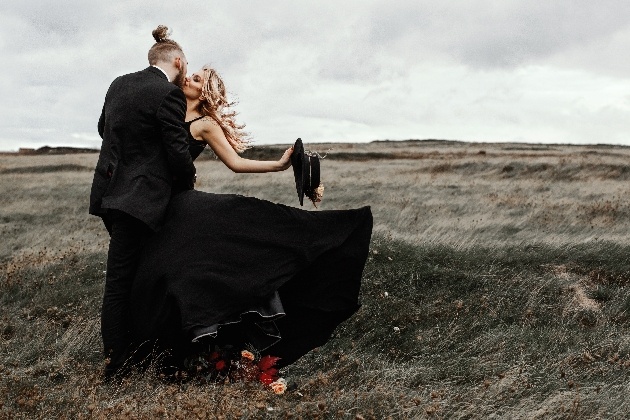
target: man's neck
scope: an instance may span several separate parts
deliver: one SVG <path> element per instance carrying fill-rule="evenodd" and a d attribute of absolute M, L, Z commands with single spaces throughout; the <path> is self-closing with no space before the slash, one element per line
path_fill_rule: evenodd
<path fill-rule="evenodd" d="M 163 72 L 169 82 L 171 82 L 170 78 L 167 72 L 162 68 L 156 65 L 151 65 L 154 67 L 158 69 Z"/>

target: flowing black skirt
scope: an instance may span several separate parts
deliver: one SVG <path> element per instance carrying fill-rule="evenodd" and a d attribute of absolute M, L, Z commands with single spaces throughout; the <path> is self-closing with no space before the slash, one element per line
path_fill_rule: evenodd
<path fill-rule="evenodd" d="M 335 328 L 359 309 L 359 293 L 362 274 L 367 257 L 372 228 L 372 215 L 369 207 L 350 210 L 306 211 L 246 196 L 185 191 L 172 199 L 164 227 L 150 240 L 144 251 L 133 286 L 131 301 L 132 337 L 135 343 L 149 343 L 170 351 L 175 359 L 181 359 L 196 348 L 195 343 L 213 343 L 252 347 L 261 352 L 281 357 L 281 365 L 290 364 L 309 351 L 325 343 Z"/>

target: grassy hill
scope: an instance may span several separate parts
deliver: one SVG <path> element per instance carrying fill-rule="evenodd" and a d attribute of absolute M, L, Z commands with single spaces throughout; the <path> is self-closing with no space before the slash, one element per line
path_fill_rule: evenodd
<path fill-rule="evenodd" d="M 630 149 L 624 147 L 464 143 L 440 141 L 411 141 L 306 145 L 324 156 L 321 173 L 326 189 L 321 209 L 348 208 L 370 204 L 375 215 L 375 229 L 362 290 L 363 309 L 336 331 L 329 343 L 281 372 L 298 386 L 280 397 L 256 384 L 201 385 L 194 382 L 168 384 L 149 374 L 134 377 L 118 386 L 101 383 L 100 311 L 108 235 L 98 219 L 86 213 L 95 154 L 0 156 L 0 403 L 0 418 L 486 418 L 626 418 L 630 408 L 626 396 L 630 391 L 630 205 L 628 181 Z M 197 163 L 199 190 L 242 194 L 297 206 L 291 171 L 272 174 L 234 174 L 209 155 Z M 271 146 L 247 152 L 257 158 L 278 158 L 285 146 Z"/>

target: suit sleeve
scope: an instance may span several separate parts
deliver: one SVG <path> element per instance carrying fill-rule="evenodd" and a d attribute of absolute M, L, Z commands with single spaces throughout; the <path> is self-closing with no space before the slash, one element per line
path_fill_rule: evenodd
<path fill-rule="evenodd" d="M 104 130 L 104 121 L 105 117 L 104 114 L 105 110 L 105 106 L 104 105 L 98 122 L 98 132 L 101 138 L 103 138 Z"/>
<path fill-rule="evenodd" d="M 119 78 L 117 78 L 110 86 L 107 91 L 102 109 L 98 123 L 98 132 L 101 138 L 103 138 L 104 134 L 105 124 L 105 114 L 106 104 L 107 104 L 111 89 Z"/>
<path fill-rule="evenodd" d="M 183 126 L 186 106 L 185 97 L 181 89 L 177 88 L 170 91 L 165 97 L 157 112 L 157 117 L 160 128 L 162 141 L 167 154 L 169 164 L 174 176 L 179 179 L 189 181 L 191 188 L 195 172 L 195 168 L 189 152 L 187 137 L 187 132 Z"/>

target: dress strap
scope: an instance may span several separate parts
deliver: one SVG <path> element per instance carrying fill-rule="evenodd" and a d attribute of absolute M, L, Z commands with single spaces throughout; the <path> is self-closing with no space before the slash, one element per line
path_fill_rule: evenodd
<path fill-rule="evenodd" d="M 186 122 L 186 123 L 190 124 L 200 119 L 206 117 L 203 115 L 201 116 L 200 116 L 191 120 Z"/>

